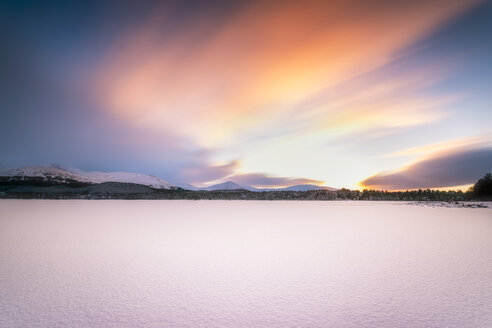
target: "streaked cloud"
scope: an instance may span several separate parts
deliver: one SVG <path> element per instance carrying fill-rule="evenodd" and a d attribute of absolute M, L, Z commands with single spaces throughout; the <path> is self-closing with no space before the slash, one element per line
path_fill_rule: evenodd
<path fill-rule="evenodd" d="M 218 164 L 208 164 L 207 162 L 201 163 L 196 163 L 192 166 L 183 168 L 180 170 L 179 177 L 179 181 L 185 181 L 189 183 L 195 184 L 199 186 L 206 182 L 215 181 L 225 177 L 231 176 L 235 171 L 239 167 L 240 163 L 237 159 L 228 163 Z"/>
<path fill-rule="evenodd" d="M 415 163 L 393 172 L 382 172 L 362 181 L 360 185 L 365 188 L 392 190 L 400 190 L 424 188 L 438 188 L 460 186 L 474 183 L 486 173 L 492 171 L 492 147 L 482 148 L 473 148 L 462 147 L 437 153 L 415 162 Z"/>
<path fill-rule="evenodd" d="M 492 133 L 469 137 L 466 138 L 454 139 L 432 144 L 414 147 L 405 149 L 395 152 L 386 155 L 386 157 L 393 157 L 404 156 L 417 155 L 428 154 L 434 152 L 456 149 L 457 148 L 471 147 L 478 148 L 492 147 Z"/>
<path fill-rule="evenodd" d="M 256 187 L 283 187 L 295 185 L 300 184 L 312 184 L 319 185 L 323 184 L 323 181 L 305 178 L 301 178 L 285 177 L 274 176 L 262 173 L 243 173 L 230 176 L 223 180 L 230 180 L 242 185 L 246 185 Z"/>
<path fill-rule="evenodd" d="M 195 15 L 185 24 L 175 26 L 171 34 L 162 29 L 171 13 L 165 10 L 153 17 L 132 35 L 125 35 L 102 63 L 94 84 L 101 101 L 112 113 L 141 127 L 159 130 L 170 130 L 193 138 L 207 148 L 235 144 L 236 136 L 253 134 L 253 138 L 280 127 L 281 122 L 293 117 L 308 129 L 317 128 L 342 131 L 366 129 L 375 125 L 389 126 L 428 123 L 446 115 L 438 107 L 443 104 L 443 98 L 420 94 L 409 85 L 424 87 L 436 79 L 434 70 L 421 74 L 428 82 L 414 80 L 418 75 L 401 78 L 387 76 L 384 85 L 359 84 L 348 98 L 330 100 L 330 93 L 321 103 L 313 104 L 320 91 L 335 89 L 344 82 L 387 65 L 397 58 L 401 52 L 477 2 L 472 0 L 444 1 L 387 2 L 383 1 L 361 2 L 356 5 L 346 1 L 268 2 L 253 1 L 219 19 L 208 11 Z"/>

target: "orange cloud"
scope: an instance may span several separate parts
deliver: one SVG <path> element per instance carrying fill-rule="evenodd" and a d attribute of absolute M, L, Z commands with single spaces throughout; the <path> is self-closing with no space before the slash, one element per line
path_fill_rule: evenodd
<path fill-rule="evenodd" d="M 388 64 L 403 50 L 429 34 L 445 22 L 478 2 L 473 0 L 448 1 L 360 2 L 356 5 L 351 2 L 341 1 L 285 1 L 251 2 L 225 18 L 216 19 L 212 13 L 197 14 L 183 24 L 173 27 L 172 33 L 164 29 L 168 15 L 157 14 L 132 35 L 124 37 L 101 65 L 101 70 L 95 79 L 95 88 L 103 104 L 114 114 L 146 129 L 169 130 L 191 137 L 201 144 L 208 147 L 232 143 L 235 135 L 255 128 L 263 122 L 277 121 L 284 116 L 302 115 L 304 108 L 298 105 L 321 90 L 335 86 L 361 74 Z M 341 107 L 344 112 L 334 116 L 326 106 L 317 107 L 320 114 L 313 116 L 312 125 L 325 128 L 357 128 L 362 125 L 373 124 L 390 125 L 400 117 L 397 113 L 407 112 L 402 121 L 417 124 L 440 118 L 442 114 L 422 105 L 430 99 L 405 100 L 405 107 L 395 101 L 383 105 L 369 97 L 364 101 L 353 106 L 349 102 Z M 431 99 L 431 104 L 442 100 Z"/>

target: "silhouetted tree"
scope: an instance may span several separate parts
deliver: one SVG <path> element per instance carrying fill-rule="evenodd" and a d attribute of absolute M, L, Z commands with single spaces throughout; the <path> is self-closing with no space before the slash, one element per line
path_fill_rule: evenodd
<path fill-rule="evenodd" d="M 484 177 L 478 180 L 475 184 L 472 189 L 472 193 L 476 198 L 483 199 L 492 199 L 492 175 L 491 173 L 487 173 Z"/>

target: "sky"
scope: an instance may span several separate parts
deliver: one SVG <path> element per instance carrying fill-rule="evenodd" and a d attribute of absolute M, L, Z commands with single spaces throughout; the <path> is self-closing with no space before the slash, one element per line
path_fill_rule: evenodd
<path fill-rule="evenodd" d="M 0 166 L 6 167 L 54 164 L 86 170 L 136 172 L 156 175 L 169 181 L 204 186 L 229 180 L 256 187 L 278 187 L 306 183 L 355 189 L 370 188 L 393 190 L 424 188 L 466 188 L 492 169 L 492 20 L 492 2 L 479 0 L 347 1 L 275 1 L 18 1 L 0 0 Z"/>

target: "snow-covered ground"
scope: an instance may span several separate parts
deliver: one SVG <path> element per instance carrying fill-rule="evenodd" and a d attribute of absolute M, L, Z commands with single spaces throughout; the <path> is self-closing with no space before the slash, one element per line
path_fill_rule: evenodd
<path fill-rule="evenodd" d="M 492 208 L 456 208 L 417 206 L 403 202 L 327 202 L 183 201 L 78 201 L 0 200 L 0 327 L 232 327 L 327 327 L 402 328 L 413 327 L 484 328 L 492 325 Z"/>

